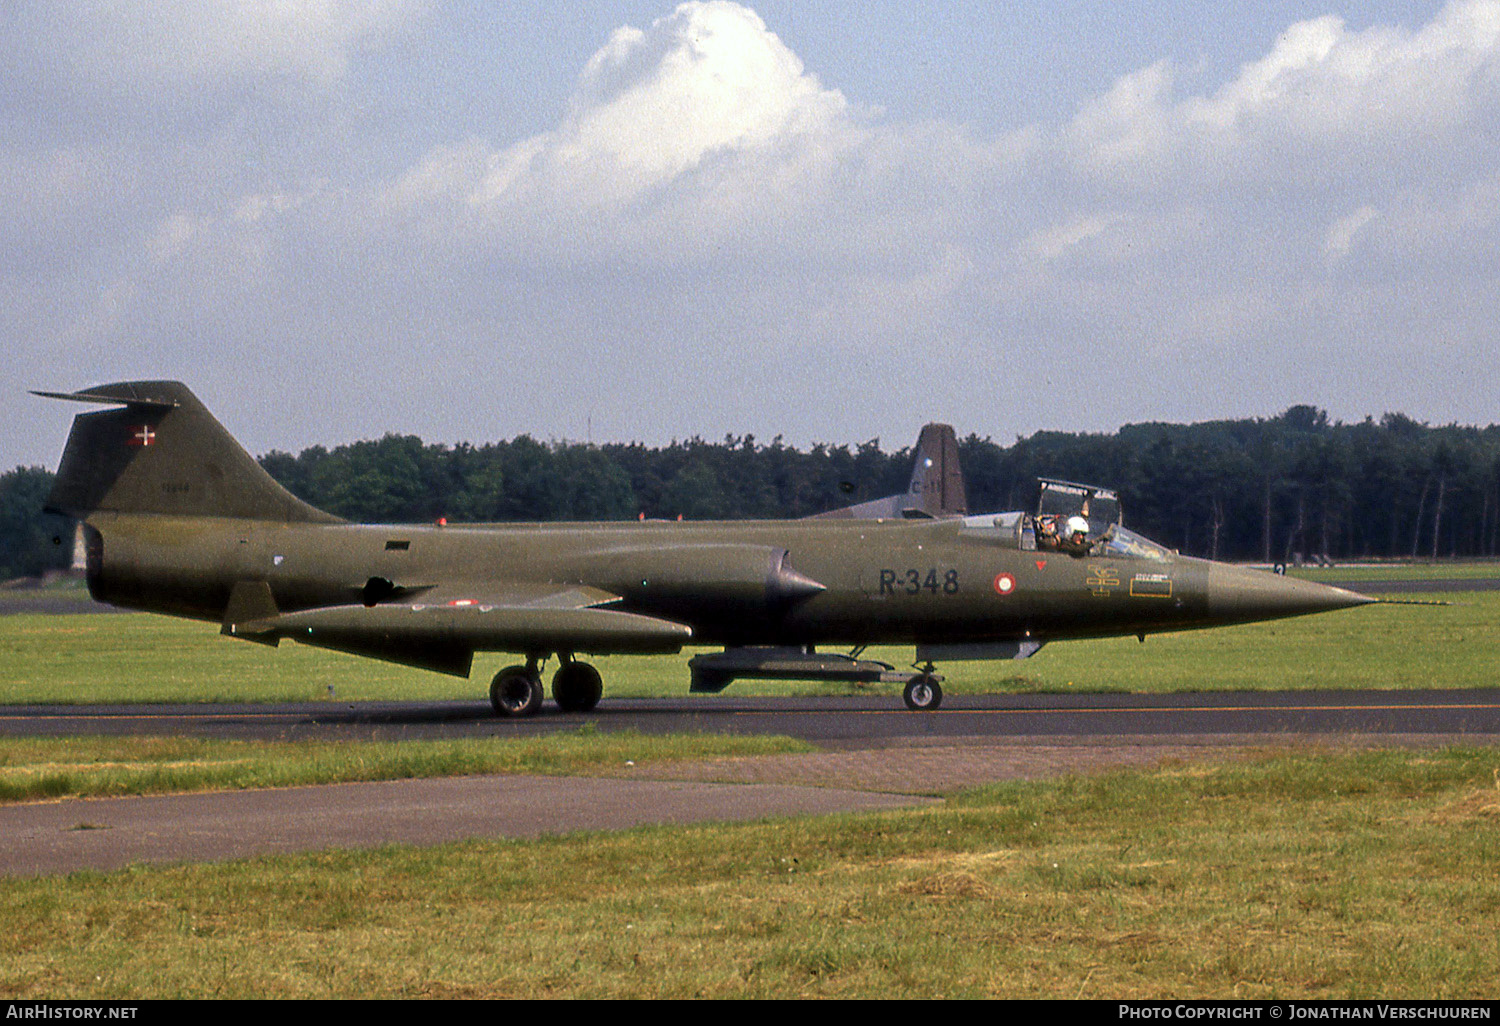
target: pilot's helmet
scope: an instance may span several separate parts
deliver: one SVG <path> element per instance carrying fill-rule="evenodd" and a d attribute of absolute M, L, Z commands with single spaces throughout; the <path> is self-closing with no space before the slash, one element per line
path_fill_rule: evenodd
<path fill-rule="evenodd" d="M 1082 532 L 1085 536 L 1089 533 L 1090 528 L 1087 520 L 1081 516 L 1076 515 L 1069 518 L 1066 525 L 1066 532 L 1069 537 Z"/>

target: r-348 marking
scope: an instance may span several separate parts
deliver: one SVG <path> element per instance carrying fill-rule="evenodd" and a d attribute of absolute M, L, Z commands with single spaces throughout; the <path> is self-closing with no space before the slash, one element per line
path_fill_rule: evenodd
<path fill-rule="evenodd" d="M 916 596 L 926 592 L 932 595 L 953 595 L 959 592 L 959 575 L 956 569 L 942 570 L 938 568 L 910 568 L 902 570 L 884 568 L 880 570 L 879 595 L 904 595 Z"/>

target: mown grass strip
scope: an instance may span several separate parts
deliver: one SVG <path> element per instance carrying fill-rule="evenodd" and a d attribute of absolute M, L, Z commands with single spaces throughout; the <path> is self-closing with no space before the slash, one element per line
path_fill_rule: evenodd
<path fill-rule="evenodd" d="M 586 726 L 575 732 L 530 739 L 375 742 L 258 742 L 171 737 L 89 737 L 54 739 L 0 739 L 0 803 L 66 797 L 95 797 L 256 788 L 491 773 L 584 774 L 617 767 L 687 759 L 809 751 L 812 747 L 789 738 L 678 734 L 657 736 L 630 732 L 600 733 Z"/>
<path fill-rule="evenodd" d="M 0 892 L 0 995 L 11 998 L 282 997 L 563 997 L 1500 998 L 1500 755 L 1491 749 L 1293 754 L 983 788 L 935 809 L 724 826 L 643 829 L 613 834 L 257 859 L 236 863 L 9 881 Z"/>

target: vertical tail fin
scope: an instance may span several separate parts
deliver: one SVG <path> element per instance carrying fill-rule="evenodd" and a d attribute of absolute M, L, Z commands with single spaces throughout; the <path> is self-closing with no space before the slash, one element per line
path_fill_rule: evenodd
<path fill-rule="evenodd" d="M 951 425 L 931 423 L 924 426 L 919 436 L 912 476 L 907 492 L 813 515 L 806 519 L 917 519 L 926 518 L 941 519 L 962 516 L 967 512 L 967 503 L 955 431 Z"/>
<path fill-rule="evenodd" d="M 314 508 L 286 491 L 243 449 L 183 383 L 167 381 L 144 381 L 100 385 L 72 393 L 35 392 L 46 397 L 113 405 L 121 408 L 79 415 L 75 418 L 47 507 L 81 520 L 94 512 L 143 513 L 256 519 L 336 524 L 340 519 Z"/>
<path fill-rule="evenodd" d="M 922 428 L 917 445 L 916 459 L 905 505 L 901 511 L 904 516 L 943 518 L 964 515 L 968 508 L 955 431 L 949 424 L 929 423 Z"/>

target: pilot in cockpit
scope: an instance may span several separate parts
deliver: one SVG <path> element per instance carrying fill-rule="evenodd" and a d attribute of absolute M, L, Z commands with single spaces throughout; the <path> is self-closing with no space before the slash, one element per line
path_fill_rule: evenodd
<path fill-rule="evenodd" d="M 1077 515 L 1069 517 L 1058 539 L 1057 546 L 1060 550 L 1073 555 L 1087 555 L 1092 547 L 1088 538 L 1090 527 L 1088 521 L 1082 516 Z"/>
<path fill-rule="evenodd" d="M 1043 550 L 1058 550 L 1061 546 L 1061 540 L 1058 529 L 1057 518 L 1052 516 L 1041 516 L 1036 518 L 1035 525 L 1035 535 L 1037 548 Z"/>

